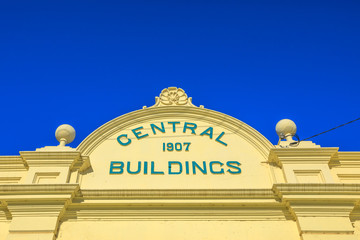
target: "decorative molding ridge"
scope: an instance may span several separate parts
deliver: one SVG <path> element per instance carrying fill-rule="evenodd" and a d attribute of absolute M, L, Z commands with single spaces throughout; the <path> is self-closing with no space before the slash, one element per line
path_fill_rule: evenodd
<path fill-rule="evenodd" d="M 360 152 L 339 152 L 332 157 L 329 165 L 332 167 L 337 167 L 354 168 L 354 167 L 358 168 L 360 165 Z"/>
<path fill-rule="evenodd" d="M 339 217 L 343 219 L 348 218 L 353 219 L 357 219 L 357 209 L 356 207 L 360 200 L 360 184 L 273 184 L 273 192 L 278 196 L 282 203 L 286 204 L 288 210 L 296 221 L 303 217 L 311 217 L 330 218 L 335 219 Z M 300 228 L 301 232 L 304 232 L 306 228 L 300 223 Z M 351 226 L 350 221 L 348 223 L 350 227 Z M 332 229 L 328 229 L 327 231 L 332 231 Z"/>
<path fill-rule="evenodd" d="M 268 161 L 276 164 L 281 167 L 284 163 L 297 164 L 312 164 L 316 163 L 325 164 L 329 164 L 331 158 L 337 154 L 339 148 L 332 148 L 327 148 L 274 148 L 270 150 Z"/>
<path fill-rule="evenodd" d="M 6 199 L 6 195 L 28 195 L 30 194 L 39 195 L 64 194 L 75 194 L 79 189 L 79 184 L 14 184 L 12 185 L 0 185 L 0 196 L 1 200 Z"/>
<path fill-rule="evenodd" d="M 160 97 L 155 97 L 155 104 L 151 107 L 172 106 L 185 106 L 196 107 L 196 106 L 192 104 L 192 98 L 187 96 L 187 95 L 183 89 L 175 87 L 171 87 L 163 89 L 159 96 Z M 203 106 L 199 106 L 202 107 L 203 109 Z"/>
<path fill-rule="evenodd" d="M 109 199 L 274 199 L 275 197 L 273 191 L 270 189 L 231 189 L 227 190 L 217 189 L 212 190 L 194 189 L 190 189 L 186 190 L 178 189 L 171 190 L 167 189 L 162 189 L 138 190 L 134 189 L 124 190 L 117 190 L 113 189 L 105 190 L 95 189 L 93 190 L 83 190 L 79 191 L 76 197 L 91 199 L 102 199 L 100 198 Z"/>
<path fill-rule="evenodd" d="M 0 156 L 0 172 L 9 171 L 23 171 L 28 169 L 28 166 L 21 156 Z"/>
<path fill-rule="evenodd" d="M 297 184 L 274 184 L 272 189 L 277 196 L 282 199 L 286 195 L 295 200 L 314 200 L 318 201 L 332 199 L 338 201 L 347 202 L 351 202 L 355 203 L 360 201 L 360 184 L 337 184 L 339 183 L 325 184 L 312 183 L 304 184 Z"/>
<path fill-rule="evenodd" d="M 82 172 L 89 168 L 91 164 L 88 156 L 82 156 L 79 151 L 49 151 L 51 152 L 43 151 L 22 151 L 20 153 L 21 157 L 27 166 L 42 167 L 46 166 L 47 167 L 69 167 L 71 170 L 78 169 Z"/>
<path fill-rule="evenodd" d="M 6 202 L 5 201 L 1 201 L 0 199 L 0 213 L 1 211 L 3 212 L 3 216 L 4 216 L 6 220 L 11 220 L 12 218 L 12 216 L 9 210 Z"/>

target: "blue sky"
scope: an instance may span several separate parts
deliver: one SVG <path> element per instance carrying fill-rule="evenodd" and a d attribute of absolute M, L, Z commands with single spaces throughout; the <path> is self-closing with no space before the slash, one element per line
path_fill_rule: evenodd
<path fill-rule="evenodd" d="M 72 124 L 77 132 L 76 140 L 69 146 L 75 147 L 89 134 L 103 124 L 118 116 L 153 104 L 162 89 L 171 86 L 181 87 L 192 97 L 194 104 L 222 112 L 237 118 L 255 128 L 274 144 L 278 141 L 274 126 L 280 119 L 287 118 L 294 120 L 298 127 L 298 135 L 302 139 L 354 119 L 360 117 L 359 83 L 360 75 L 360 1 L 354 1 L 244 1 L 193 1 L 2 1 L 0 11 L 0 81 L 1 85 L 0 104 L 2 112 L 0 121 L 2 125 L 0 155 L 17 155 L 19 151 L 31 150 L 48 145 L 58 145 L 53 132 L 62 123 Z M 313 139 L 315 143 L 325 147 L 339 147 L 343 151 L 360 151 L 360 121 Z"/>

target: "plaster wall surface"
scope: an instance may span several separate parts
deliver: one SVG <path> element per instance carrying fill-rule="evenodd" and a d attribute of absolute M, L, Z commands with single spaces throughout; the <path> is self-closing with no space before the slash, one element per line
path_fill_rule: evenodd
<path fill-rule="evenodd" d="M 8 221 L 0 221 L 0 240 L 6 239 L 7 236 L 9 231 L 10 223 L 12 222 Z"/>
<path fill-rule="evenodd" d="M 225 128 L 220 123 L 208 122 L 189 117 L 185 119 L 179 117 L 175 118 L 161 118 L 155 121 L 148 121 L 121 129 L 104 140 L 89 156 L 91 160 L 92 171 L 82 177 L 80 187 L 88 189 L 112 189 L 116 188 L 127 189 L 202 189 L 271 188 L 272 184 L 269 166 L 264 158 L 256 148 L 234 131 Z M 111 161 L 120 161 L 125 164 L 123 174 L 109 174 L 110 165 Z M 230 174 L 226 165 L 228 161 L 238 161 L 242 170 L 241 174 Z M 168 161 L 176 161 L 182 163 L 182 173 L 170 175 Z M 181 151 L 174 150 L 170 151 L 164 150 L 163 144 L 190 143 L 188 151 L 183 145 Z M 121 146 L 116 139 L 120 134 L 126 134 L 132 142 L 126 146 Z M 223 166 L 218 163 L 213 166 L 215 172 L 224 168 L 224 172 L 220 174 L 211 174 L 209 167 L 210 161 L 219 161 Z M 196 174 L 193 173 L 193 161 L 202 167 L 206 161 L 206 170 L 205 174 L 196 169 Z M 137 140 L 131 130 L 143 127 L 140 134 L 149 136 Z M 165 133 L 158 131 L 154 134 L 150 127 L 150 123 L 160 127 L 164 123 Z M 139 161 L 141 165 L 141 171 L 137 174 L 127 174 L 127 164 L 130 163 L 130 169 L 134 171 L 138 170 Z M 189 129 L 184 129 L 185 122 L 196 124 L 195 134 Z M 209 127 L 213 128 L 213 137 L 211 138 L 207 135 L 199 135 Z M 154 170 L 163 172 L 163 174 L 151 174 L 151 166 L 154 162 Z M 178 164 L 172 164 L 172 171 L 178 173 L 180 169 Z M 221 133 L 225 133 L 221 139 L 227 146 L 215 140 Z M 179 121 L 174 132 L 172 125 L 167 122 Z M 144 175 L 144 162 L 148 163 L 148 173 Z M 186 161 L 189 165 L 189 174 L 185 169 Z"/>
<path fill-rule="evenodd" d="M 296 222 L 292 221 L 123 221 L 119 222 L 103 221 L 80 221 L 76 222 L 68 221 L 61 224 L 59 234 L 57 240 L 73 240 L 77 239 L 96 240 L 94 239 L 111 240 L 121 239 L 134 240 L 142 239 L 185 240 L 204 239 L 208 240 L 231 239 L 240 239 L 263 240 L 273 239 L 280 240 L 301 240 L 296 226 Z"/>
<path fill-rule="evenodd" d="M 357 239 L 360 239 L 360 220 L 358 220 L 353 223 L 355 230 L 354 236 L 355 235 Z"/>

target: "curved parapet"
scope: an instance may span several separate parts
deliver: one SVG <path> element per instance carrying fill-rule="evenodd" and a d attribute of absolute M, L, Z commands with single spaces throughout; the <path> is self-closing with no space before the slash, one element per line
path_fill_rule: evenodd
<path fill-rule="evenodd" d="M 110 183 L 109 188 L 120 181 L 123 188 L 142 188 L 144 180 L 148 185 L 144 188 L 161 188 L 184 187 L 188 188 L 205 187 L 207 183 L 212 183 L 211 187 L 222 186 L 226 183 L 230 188 L 245 187 L 250 184 L 259 187 L 268 187 L 272 184 L 268 166 L 262 164 L 267 161 L 270 150 L 273 146 L 266 138 L 253 128 L 239 120 L 222 113 L 193 105 L 183 90 L 174 87 L 162 90 L 154 106 L 129 113 L 114 119 L 100 127 L 87 137 L 77 148 L 82 154 L 90 157 L 94 171 L 83 178 L 82 183 L 90 187 L 102 182 Z M 196 181 L 198 184 L 189 184 Z M 170 175 L 161 177 L 157 175 Z M 202 181 L 204 177 L 208 181 Z"/>

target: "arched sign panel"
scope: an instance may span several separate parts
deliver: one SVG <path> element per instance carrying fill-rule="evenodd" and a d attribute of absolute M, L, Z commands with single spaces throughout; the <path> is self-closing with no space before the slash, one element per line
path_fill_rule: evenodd
<path fill-rule="evenodd" d="M 272 184 L 269 167 L 265 160 L 272 145 L 258 132 L 240 121 L 221 113 L 191 106 L 159 106 L 132 112 L 111 121 L 98 129 L 80 144 L 79 149 L 90 157 L 92 170 L 83 176 L 81 182 L 82 188 L 105 189 L 220 189 L 253 188 L 271 188 Z"/>

